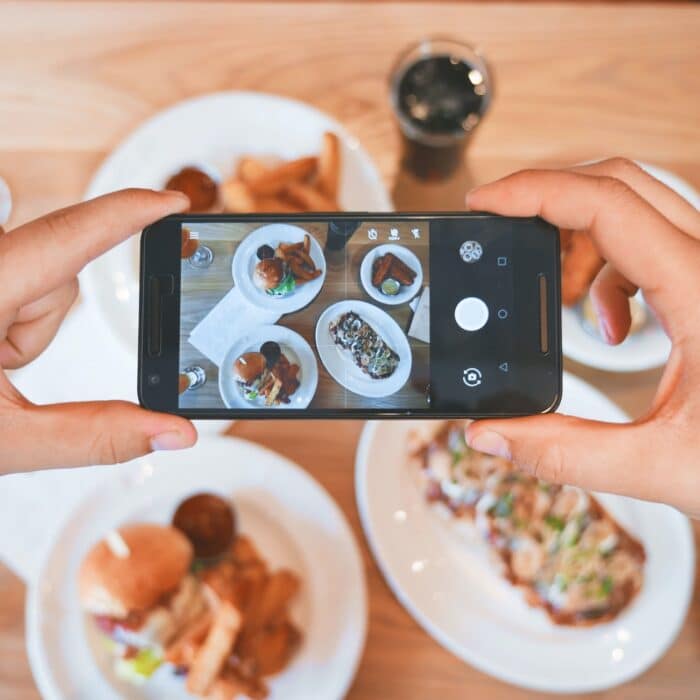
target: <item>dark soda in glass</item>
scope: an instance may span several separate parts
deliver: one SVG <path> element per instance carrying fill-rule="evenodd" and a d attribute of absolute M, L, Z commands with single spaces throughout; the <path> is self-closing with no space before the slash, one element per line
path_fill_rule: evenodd
<path fill-rule="evenodd" d="M 468 137 L 480 122 L 488 108 L 491 92 L 490 76 L 483 57 L 468 45 L 444 39 L 428 39 L 411 48 L 399 58 L 391 76 L 391 100 L 403 135 L 403 166 L 423 181 L 441 180 L 453 173 L 459 166 Z"/>

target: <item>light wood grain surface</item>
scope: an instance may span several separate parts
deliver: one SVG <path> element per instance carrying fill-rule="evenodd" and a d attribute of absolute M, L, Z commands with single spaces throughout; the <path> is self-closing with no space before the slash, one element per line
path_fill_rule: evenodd
<path fill-rule="evenodd" d="M 700 6 L 663 3 L 586 6 L 582 4 L 324 4 L 298 5 L 199 3 L 0 2 L 0 174 L 10 182 L 16 203 L 12 225 L 79 199 L 102 158 L 134 127 L 157 110 L 183 98 L 217 90 L 238 89 L 268 91 L 307 101 L 342 121 L 372 155 L 400 207 L 422 208 L 451 206 L 460 201 L 465 187 L 529 165 L 555 166 L 612 154 L 634 157 L 671 169 L 700 188 L 700 82 L 699 61 Z M 494 106 L 471 143 L 468 163 L 455 180 L 442 187 L 420 188 L 396 170 L 400 149 L 386 96 L 386 77 L 394 57 L 402 47 L 426 34 L 445 34 L 476 42 L 488 56 L 496 79 Z M 363 544 L 370 595 L 371 624 L 367 647 L 350 698 L 536 698 L 538 694 L 515 690 L 460 663 L 429 638 L 392 597 Z M 354 501 L 352 466 L 360 423 L 290 423 L 245 421 L 234 424 L 235 434 L 266 444 L 304 465 L 336 497 L 362 542 Z M 679 639 L 661 661 L 636 681 L 597 696 L 607 698 L 696 698 L 700 684 L 700 599 L 696 588 L 693 606 Z M 0 566 L 0 695 L 10 700 L 38 697 L 23 651 L 23 584 Z M 604 391 L 632 415 L 639 415 L 653 393 L 659 371 L 615 376 L 569 363 L 567 367 Z"/>

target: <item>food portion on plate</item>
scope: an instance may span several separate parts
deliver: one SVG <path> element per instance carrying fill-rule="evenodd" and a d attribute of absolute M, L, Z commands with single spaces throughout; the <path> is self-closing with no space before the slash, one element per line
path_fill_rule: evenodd
<path fill-rule="evenodd" d="M 219 195 L 217 182 L 207 173 L 195 166 L 186 166 L 169 178 L 165 184 L 165 189 L 178 191 L 187 195 L 190 200 L 190 207 L 187 211 L 200 213 L 211 211 L 217 203 Z"/>
<path fill-rule="evenodd" d="M 280 344 L 274 341 L 266 341 L 260 347 L 259 351 L 245 352 L 236 359 L 233 366 L 233 375 L 235 380 L 241 388 L 244 397 L 248 401 L 268 407 L 272 407 L 290 403 L 291 397 L 300 386 L 300 365 L 290 360 Z"/>
<path fill-rule="evenodd" d="M 410 267 L 394 254 L 389 252 L 376 258 L 373 263 L 372 268 L 372 276 L 371 281 L 373 286 L 386 296 L 396 296 L 401 290 L 402 286 L 406 287 L 412 285 L 418 273 Z"/>
<path fill-rule="evenodd" d="M 464 441 L 465 421 L 425 422 L 412 433 L 410 455 L 420 466 L 427 501 L 445 505 L 455 518 L 469 518 L 502 563 L 506 579 L 524 590 L 526 603 L 544 609 L 553 622 L 560 625 L 585 626 L 613 619 L 629 606 L 641 589 L 644 579 L 645 552 L 642 544 L 615 521 L 592 495 L 578 488 L 549 484 L 516 470 L 511 462 L 471 450 Z"/>
<path fill-rule="evenodd" d="M 319 156 L 309 156 L 276 163 L 267 159 L 250 155 L 240 158 L 234 175 L 223 183 L 221 190 L 224 211 L 232 213 L 296 213 L 322 211 L 341 211 L 338 203 L 341 161 L 339 137 L 331 132 L 324 132 Z"/>
<path fill-rule="evenodd" d="M 310 254 L 311 250 L 311 239 L 309 234 L 305 234 L 302 242 L 278 242 L 275 248 L 267 244 L 260 245 L 256 252 L 257 262 L 254 269 L 254 282 L 257 287 L 272 297 L 283 297 L 289 295 L 298 287 L 321 276 L 322 272 L 316 265 Z"/>
<path fill-rule="evenodd" d="M 308 341 L 298 333 L 285 326 L 272 324 L 255 327 L 239 336 L 225 354 L 221 363 L 218 380 L 220 397 L 228 408 L 253 409 L 271 409 L 280 410 L 305 408 L 313 400 L 318 384 L 318 366 L 317 359 Z"/>
<path fill-rule="evenodd" d="M 373 379 L 385 379 L 393 375 L 397 368 L 401 359 L 396 351 L 392 349 L 378 333 L 357 313 L 353 311 L 346 311 L 329 323 L 328 329 L 333 342 L 340 348 L 346 351 L 353 363 L 363 372 Z"/>
<path fill-rule="evenodd" d="M 235 249 L 231 264 L 231 272 L 235 286 L 247 301 L 257 307 L 281 314 L 293 313 L 306 306 L 320 293 L 325 281 L 327 270 L 324 252 L 313 231 L 292 223 L 275 222 L 262 224 L 247 233 Z"/>
<path fill-rule="evenodd" d="M 289 607 L 301 586 L 297 575 L 285 568 L 272 572 L 250 539 L 236 531 L 236 519 L 230 503 L 215 494 L 196 494 L 178 505 L 171 526 L 135 522 L 110 532 L 87 553 L 79 572 L 80 601 L 106 639 L 115 664 L 115 672 L 121 679 L 142 685 L 161 668 L 169 668 L 177 676 L 183 676 L 187 691 L 196 697 L 218 700 L 247 697 L 255 700 L 268 697 L 266 678 L 285 669 L 301 644 L 301 633 L 290 617 Z"/>
<path fill-rule="evenodd" d="M 386 305 L 394 306 L 407 303 L 421 292 L 423 281 L 423 275 L 422 266 L 419 258 L 408 246 L 392 243 L 387 243 L 372 248 L 365 254 L 360 265 L 360 279 L 363 289 L 373 300 Z"/>
<path fill-rule="evenodd" d="M 188 194 L 191 204 L 189 212 L 200 213 L 219 211 L 226 213 L 292 213 L 341 211 L 338 203 L 340 180 L 341 159 L 339 138 L 335 133 L 327 131 L 323 133 L 320 154 L 283 161 L 273 158 L 246 155 L 237 160 L 234 174 L 220 185 L 205 170 L 190 164 L 168 178 L 163 187 Z"/>
<path fill-rule="evenodd" d="M 133 523 L 109 533 L 90 550 L 82 563 L 79 573 L 79 592 L 83 609 L 92 616 L 96 626 L 105 637 L 115 661 L 115 673 L 123 679 L 138 682 L 150 676 L 162 663 L 163 651 L 182 630 L 205 613 L 207 606 L 201 584 L 191 572 L 194 556 L 193 547 L 185 535 L 173 527 L 149 523 Z"/>

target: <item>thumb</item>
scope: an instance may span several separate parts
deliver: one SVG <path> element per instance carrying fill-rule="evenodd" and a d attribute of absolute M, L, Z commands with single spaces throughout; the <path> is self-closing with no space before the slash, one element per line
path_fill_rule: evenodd
<path fill-rule="evenodd" d="M 540 479 L 556 483 L 574 485 L 587 489 L 626 494 L 653 500 L 656 492 L 646 455 L 653 454 L 652 429 L 648 423 L 617 424 L 586 420 L 558 414 L 550 414 L 514 419 L 482 420 L 471 423 L 466 431 L 466 443 L 475 450 L 512 460 L 518 467 Z"/>
<path fill-rule="evenodd" d="M 7 453 L 0 447 L 0 460 L 6 472 L 38 468 L 78 466 L 125 462 L 155 450 L 188 448 L 196 442 L 197 434 L 191 422 L 181 417 L 149 411 L 124 401 L 74 403 L 39 406 L 27 404 L 12 413 L 11 439 L 4 439 L 3 443 L 9 447 Z"/>

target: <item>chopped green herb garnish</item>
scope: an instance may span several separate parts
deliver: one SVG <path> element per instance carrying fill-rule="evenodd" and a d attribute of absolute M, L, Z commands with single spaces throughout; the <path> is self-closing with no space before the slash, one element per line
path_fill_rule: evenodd
<path fill-rule="evenodd" d="M 565 525 L 565 521 L 561 518 L 557 516 L 551 515 L 547 515 L 545 518 L 545 523 L 550 527 L 555 530 L 559 532 L 563 531 Z"/>
<path fill-rule="evenodd" d="M 452 466 L 454 466 L 461 461 L 469 449 L 467 446 L 463 430 L 455 431 L 450 435 L 449 443 L 449 447 L 452 457 Z"/>
<path fill-rule="evenodd" d="M 568 586 L 568 580 L 563 574 L 557 573 L 554 579 L 554 583 L 561 592 L 567 591 Z"/>
<path fill-rule="evenodd" d="M 581 534 L 581 524 L 578 518 L 575 520 L 570 520 L 565 526 L 560 535 L 561 541 L 564 546 L 571 547 L 576 546 Z"/>
<path fill-rule="evenodd" d="M 611 576 L 607 575 L 602 579 L 600 589 L 600 597 L 605 598 L 609 597 L 612 592 L 613 588 L 613 580 Z"/>

